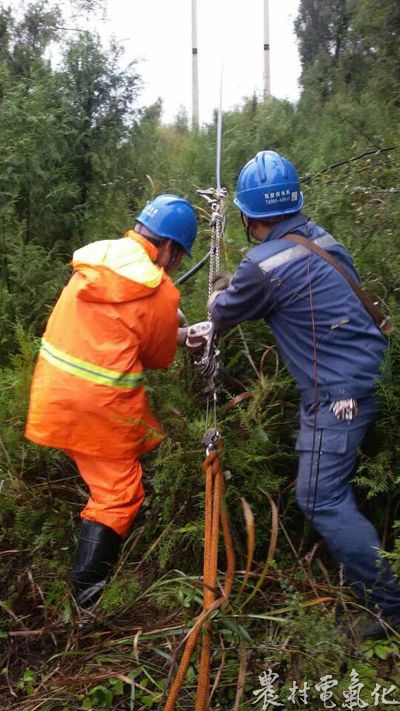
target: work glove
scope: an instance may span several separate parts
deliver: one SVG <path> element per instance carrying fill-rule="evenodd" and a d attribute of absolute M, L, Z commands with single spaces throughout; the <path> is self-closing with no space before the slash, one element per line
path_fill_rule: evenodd
<path fill-rule="evenodd" d="M 358 404 L 356 400 L 352 399 L 342 400 L 333 402 L 330 406 L 329 411 L 332 411 L 338 420 L 346 420 L 350 422 L 356 418 L 358 411 Z"/>
<path fill-rule="evenodd" d="M 212 305 L 217 297 L 221 293 L 230 286 L 233 276 L 232 272 L 219 272 L 214 275 L 212 281 L 213 291 L 208 300 L 207 305 L 207 309 L 210 310 Z"/>
<path fill-rule="evenodd" d="M 188 327 L 179 327 L 178 330 L 177 338 L 177 342 L 178 346 L 184 346 L 186 343 L 187 335 L 188 331 Z"/>
<path fill-rule="evenodd" d="M 223 291 L 230 286 L 233 276 L 232 272 L 218 272 L 213 276 L 212 282 L 213 290 Z"/>

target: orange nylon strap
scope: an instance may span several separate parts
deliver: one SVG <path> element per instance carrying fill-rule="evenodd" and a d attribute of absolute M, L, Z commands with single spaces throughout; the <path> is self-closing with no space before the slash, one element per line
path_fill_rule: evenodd
<path fill-rule="evenodd" d="M 204 560 L 204 575 L 203 608 L 207 613 L 215 602 L 216 594 L 218 554 L 219 524 L 223 475 L 217 451 L 213 451 L 208 456 L 205 463 L 206 475 L 206 480 L 211 482 L 210 490 L 211 507 L 206 506 L 206 510 L 211 508 L 205 522 L 205 532 L 210 526 L 210 535 L 205 535 Z M 207 621 L 203 630 L 195 711 L 208 711 L 210 673 L 211 645 L 211 623 Z"/>
<path fill-rule="evenodd" d="M 200 633 L 203 628 L 195 711 L 208 711 L 209 704 L 210 669 L 211 647 L 211 624 L 209 620 L 210 613 L 220 607 L 229 597 L 233 583 L 235 567 L 235 559 L 229 522 L 223 499 L 224 481 L 218 450 L 222 449 L 221 440 L 217 445 L 218 449 L 210 452 L 203 463 L 203 469 L 206 475 L 205 502 L 204 559 L 203 572 L 203 611 L 198 617 L 188 637 L 178 671 L 163 711 L 173 711 L 193 652 Z M 223 595 L 216 599 L 219 530 L 220 521 L 224 540 L 227 564 L 227 568 L 223 591 Z"/>

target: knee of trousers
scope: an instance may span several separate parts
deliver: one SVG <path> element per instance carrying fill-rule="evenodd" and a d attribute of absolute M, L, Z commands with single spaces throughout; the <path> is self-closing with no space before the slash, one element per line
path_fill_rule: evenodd
<path fill-rule="evenodd" d="M 356 458 L 356 447 L 351 446 L 348 440 L 348 435 L 347 431 L 320 430 L 315 433 L 308 429 L 300 432 L 296 445 L 296 450 L 299 454 L 298 471 L 296 486 L 296 496 L 298 505 L 307 519 L 317 515 L 331 514 L 339 507 L 351 502 L 352 498 L 351 487 L 348 482 L 353 470 Z"/>
<path fill-rule="evenodd" d="M 296 481 L 296 498 L 297 504 L 306 519 L 309 520 L 314 517 L 316 511 L 319 510 L 322 503 L 318 498 L 318 493 L 317 496 L 311 481 L 310 486 L 298 480 Z"/>
<path fill-rule="evenodd" d="M 308 452 L 300 453 L 298 472 L 296 483 L 296 500 L 298 506 L 307 520 L 314 518 L 316 513 L 323 513 L 324 508 L 329 508 L 330 504 L 330 497 L 325 485 L 321 476 L 321 471 L 315 472 L 315 466 L 311 472 Z"/>
<path fill-rule="evenodd" d="M 298 478 L 296 485 L 296 497 L 297 503 L 306 520 L 312 520 L 314 526 L 321 535 L 330 535 L 335 529 L 346 527 L 349 522 L 353 521 L 358 511 L 351 486 L 346 480 L 340 484 L 332 478 L 327 482 L 322 479 L 317 483 L 313 477 L 311 481 L 307 478 Z"/>
<path fill-rule="evenodd" d="M 82 518 L 94 521 L 110 527 L 121 536 L 128 535 L 132 522 L 140 509 L 144 498 L 144 490 L 142 482 L 142 470 L 139 460 L 102 458 L 75 452 L 69 454 L 76 463 L 80 473 L 90 491 L 90 498 L 81 514 Z"/>

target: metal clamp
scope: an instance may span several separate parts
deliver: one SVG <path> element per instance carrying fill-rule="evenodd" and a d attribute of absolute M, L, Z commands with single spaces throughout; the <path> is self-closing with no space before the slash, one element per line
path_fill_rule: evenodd
<path fill-rule="evenodd" d="M 227 197 L 228 191 L 224 188 L 211 188 L 206 189 L 197 189 L 196 193 L 205 199 L 206 201 L 212 208 L 213 213 L 217 212 L 218 213 L 220 209 L 220 201 Z M 211 222 L 212 225 L 212 219 Z"/>
<path fill-rule="evenodd" d="M 212 428 L 208 429 L 203 438 L 203 443 L 206 448 L 206 455 L 208 456 L 211 451 L 215 450 L 218 442 L 220 438 L 220 434 L 219 430 L 215 427 L 210 427 Z"/>
<path fill-rule="evenodd" d="M 206 393 L 215 392 L 217 385 L 217 377 L 221 369 L 221 365 L 219 359 L 220 351 L 215 348 L 215 331 L 212 322 L 208 321 L 203 321 L 189 327 L 186 340 L 186 346 L 191 353 L 195 356 L 194 364 L 200 374 L 206 380 Z"/>
<path fill-rule="evenodd" d="M 204 198 L 209 205 L 212 205 L 215 201 L 215 189 L 213 188 L 209 188 L 207 189 L 198 189 L 196 190 L 196 194 L 197 194 Z"/>

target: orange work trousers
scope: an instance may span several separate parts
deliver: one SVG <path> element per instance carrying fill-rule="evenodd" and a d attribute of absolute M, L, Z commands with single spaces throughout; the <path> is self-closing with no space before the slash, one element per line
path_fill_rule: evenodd
<path fill-rule="evenodd" d="M 69 457 L 75 462 L 82 477 L 90 490 L 90 498 L 81 513 L 82 518 L 103 524 L 111 528 L 122 537 L 126 537 L 129 533 L 132 523 L 142 504 L 144 497 L 144 489 L 142 483 L 142 468 L 138 459 L 123 459 L 103 458 L 74 451 L 65 450 Z"/>

